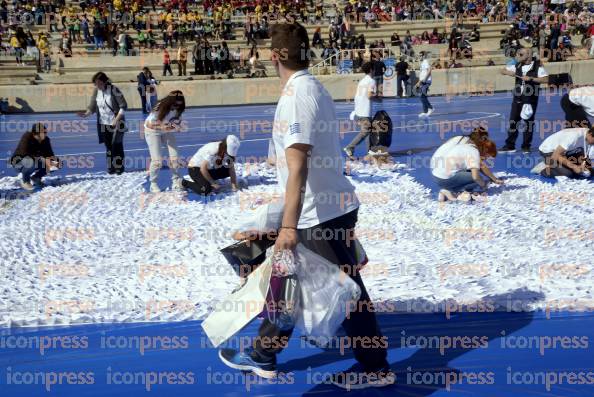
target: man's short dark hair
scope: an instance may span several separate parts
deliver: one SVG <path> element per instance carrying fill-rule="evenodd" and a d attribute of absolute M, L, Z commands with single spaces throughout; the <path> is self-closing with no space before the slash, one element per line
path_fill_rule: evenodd
<path fill-rule="evenodd" d="M 372 71 L 372 63 L 370 62 L 365 62 L 362 66 L 361 68 L 363 72 L 363 73 L 368 74 Z"/>
<path fill-rule="evenodd" d="M 271 42 L 271 50 L 278 54 L 279 58 L 281 64 L 291 70 L 300 70 L 308 67 L 311 58 L 309 40 L 306 29 L 298 23 L 280 23 L 272 25 L 270 30 Z"/>

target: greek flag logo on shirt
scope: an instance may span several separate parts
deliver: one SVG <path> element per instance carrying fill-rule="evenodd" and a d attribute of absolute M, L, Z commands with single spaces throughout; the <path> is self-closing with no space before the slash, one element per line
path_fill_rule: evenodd
<path fill-rule="evenodd" d="M 301 133 L 300 126 L 300 124 L 299 123 L 295 123 L 291 125 L 290 124 L 289 131 L 290 135 L 292 135 L 296 134 Z"/>

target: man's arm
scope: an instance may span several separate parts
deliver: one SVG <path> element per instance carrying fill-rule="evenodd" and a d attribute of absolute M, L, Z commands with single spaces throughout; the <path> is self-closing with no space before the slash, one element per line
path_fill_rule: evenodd
<path fill-rule="evenodd" d="M 559 145 L 552 154 L 551 159 L 558 164 L 570 169 L 576 173 L 582 172 L 585 168 L 582 166 L 577 165 L 571 162 L 565 155 L 566 151 L 563 147 Z"/>
<path fill-rule="evenodd" d="M 214 189 L 218 189 L 220 187 L 212 177 L 209 172 L 208 169 L 208 161 L 203 161 L 200 167 L 200 170 L 203 177 L 211 184 Z"/>
<path fill-rule="evenodd" d="M 275 251 L 289 250 L 293 250 L 296 246 L 298 242 L 297 233 L 297 227 L 302 208 L 305 189 L 308 173 L 308 160 L 312 146 L 305 144 L 294 144 L 286 149 L 285 153 L 288 170 L 288 178 L 286 186 L 285 201 L 285 207 L 280 232 L 275 244 Z"/>
<path fill-rule="evenodd" d="M 515 77 L 516 75 L 514 70 L 513 72 L 505 68 L 503 69 L 502 69 L 500 73 L 503 75 L 504 75 Z"/>

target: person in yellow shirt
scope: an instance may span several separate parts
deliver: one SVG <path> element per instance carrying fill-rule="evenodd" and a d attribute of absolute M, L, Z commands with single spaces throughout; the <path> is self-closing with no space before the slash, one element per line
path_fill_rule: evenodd
<path fill-rule="evenodd" d="M 25 66 L 25 64 L 22 59 L 23 55 L 23 50 L 21 42 L 20 42 L 16 36 L 17 35 L 12 35 L 9 42 L 11 47 L 14 49 L 15 53 L 16 61 L 17 65 L 24 66 Z"/>

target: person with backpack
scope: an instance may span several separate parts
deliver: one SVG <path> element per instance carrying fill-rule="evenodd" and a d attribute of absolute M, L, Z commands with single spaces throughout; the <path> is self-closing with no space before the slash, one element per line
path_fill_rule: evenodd
<path fill-rule="evenodd" d="M 124 133 L 128 130 L 125 118 L 125 113 L 128 106 L 125 98 L 120 89 L 113 85 L 107 76 L 104 72 L 98 72 L 91 78 L 95 88 L 91 96 L 91 100 L 86 111 L 77 112 L 77 116 L 85 118 L 94 113 L 97 115 L 97 127 L 99 143 L 103 143 L 106 148 L 106 154 L 108 173 L 120 175 L 124 172 L 125 156 L 123 144 Z"/>
<path fill-rule="evenodd" d="M 355 147 L 368 138 L 372 127 L 372 108 L 371 104 L 372 100 L 377 94 L 377 83 L 373 76 L 374 70 L 372 62 L 367 62 L 362 65 L 362 70 L 365 75 L 358 83 L 354 99 L 355 108 L 351 115 L 351 119 L 356 119 L 360 127 L 360 132 L 343 150 L 349 158 L 353 159 Z"/>
<path fill-rule="evenodd" d="M 523 136 L 522 150 L 525 154 L 530 152 L 533 135 L 534 123 L 539 97 L 540 89 L 540 84 L 548 82 L 548 75 L 541 62 L 533 57 L 533 53 L 531 48 L 521 48 L 517 54 L 518 63 L 515 65 L 510 65 L 501 70 L 501 74 L 514 77 L 515 79 L 515 85 L 513 91 L 513 99 L 509 121 L 508 136 L 503 147 L 499 148 L 499 152 L 515 152 L 515 146 L 518 135 L 518 127 L 523 120 L 525 124 Z"/>
<path fill-rule="evenodd" d="M 198 194 L 203 195 L 207 195 L 214 191 L 220 190 L 221 185 L 216 181 L 229 177 L 233 191 L 238 191 L 237 180 L 234 164 L 240 145 L 240 139 L 233 135 L 228 135 L 224 140 L 209 143 L 201 147 L 190 160 L 188 164 L 188 170 L 191 180 L 183 179 L 182 181 L 183 187 L 189 189 Z"/>
<path fill-rule="evenodd" d="M 145 121 L 144 126 L 144 133 L 147 144 L 149 148 L 150 158 L 149 174 L 150 184 L 150 190 L 153 194 L 161 191 L 158 182 L 158 173 L 162 166 L 163 160 L 161 146 L 166 145 L 168 149 L 170 168 L 172 172 L 172 189 L 179 191 L 183 190 L 182 181 L 179 172 L 179 159 L 175 133 L 180 130 L 181 116 L 185 109 L 185 99 L 181 91 L 177 90 L 169 93 L 167 96 L 157 103 Z"/>
<path fill-rule="evenodd" d="M 478 127 L 468 136 L 460 136 L 452 137 L 438 148 L 431 158 L 430 163 L 433 179 L 440 189 L 438 196 L 439 202 L 456 200 L 468 201 L 485 191 L 488 183 L 481 178 L 481 173 L 487 176 L 493 183 L 502 184 L 502 180 L 494 176 L 485 161 L 488 158 L 494 158 L 497 154 L 496 146 L 488 137 L 488 133 L 485 129 Z"/>
<path fill-rule="evenodd" d="M 60 161 L 54 154 L 51 144 L 50 139 L 47 135 L 48 131 L 45 125 L 41 123 L 35 123 L 30 131 L 23 134 L 13 155 L 10 159 L 11 166 L 21 174 L 20 186 L 24 189 L 30 191 L 35 189 L 35 187 L 43 187 L 42 178 L 54 167 L 60 167 Z"/>

